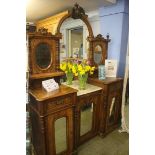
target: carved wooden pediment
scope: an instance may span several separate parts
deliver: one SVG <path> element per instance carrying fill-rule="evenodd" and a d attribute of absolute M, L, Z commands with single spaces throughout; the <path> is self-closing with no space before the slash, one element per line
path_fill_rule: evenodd
<path fill-rule="evenodd" d="M 83 15 L 84 16 L 85 16 L 85 12 L 83 8 L 76 3 L 73 8 L 71 13 L 71 17 L 74 19 L 81 19 Z"/>
<path fill-rule="evenodd" d="M 37 33 L 45 35 L 49 35 L 47 34 L 52 35 L 52 33 L 47 31 L 49 30 L 43 27 L 42 27 L 40 28 L 39 28 Z"/>
<path fill-rule="evenodd" d="M 43 27 L 42 27 L 40 28 L 36 31 L 36 30 L 33 32 L 28 32 L 28 34 L 37 35 L 50 36 L 52 35 L 52 33 L 47 31 L 49 30 Z"/>
<path fill-rule="evenodd" d="M 106 39 L 100 34 L 99 34 L 92 40 L 98 41 L 102 41 L 100 40 L 110 42 L 109 35 L 110 34 L 107 34 Z"/>

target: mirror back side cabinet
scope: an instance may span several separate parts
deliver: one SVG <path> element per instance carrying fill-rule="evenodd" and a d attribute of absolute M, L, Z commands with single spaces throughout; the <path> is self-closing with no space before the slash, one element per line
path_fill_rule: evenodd
<path fill-rule="evenodd" d="M 49 77 L 56 76 L 63 73 L 59 70 L 59 56 L 59 41 L 61 37 L 62 36 L 53 35 L 50 33 L 45 29 L 41 29 L 40 31 L 32 33 L 28 33 L 28 56 L 28 63 L 29 69 L 28 67 L 30 79 L 38 79 L 44 77 L 44 78 Z"/>

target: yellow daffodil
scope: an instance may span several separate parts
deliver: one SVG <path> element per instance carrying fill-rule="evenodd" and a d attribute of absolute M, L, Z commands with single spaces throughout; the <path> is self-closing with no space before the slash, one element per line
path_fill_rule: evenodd
<path fill-rule="evenodd" d="M 85 73 L 84 69 L 83 71 L 82 69 L 80 72 L 80 75 L 84 75 Z"/>
<path fill-rule="evenodd" d="M 75 73 L 75 76 L 78 76 L 78 73 Z"/>
<path fill-rule="evenodd" d="M 82 64 L 78 65 L 78 70 L 81 71 L 82 71 L 82 65 L 80 65 Z"/>
<path fill-rule="evenodd" d="M 63 67 L 62 66 L 64 65 L 60 64 L 60 69 L 62 70 Z"/>
<path fill-rule="evenodd" d="M 95 67 L 91 67 L 91 71 L 94 71 L 95 69 Z"/>
<path fill-rule="evenodd" d="M 65 64 L 60 64 L 60 69 L 64 71 L 66 70 L 66 64 L 64 63 Z"/>
<path fill-rule="evenodd" d="M 88 72 L 89 71 L 91 67 L 87 65 L 86 67 L 85 65 L 85 71 Z"/>
<path fill-rule="evenodd" d="M 77 72 L 75 66 L 72 66 L 72 72 L 75 74 Z"/>
<path fill-rule="evenodd" d="M 84 62 L 87 62 L 84 60 L 81 64 L 73 63 L 68 61 L 66 62 L 62 62 L 60 65 L 60 69 L 64 71 L 67 75 L 67 73 L 72 73 L 76 76 L 80 75 L 81 76 L 85 76 L 87 74 L 88 77 L 88 73 L 91 74 L 93 74 L 95 69 L 95 67 L 92 67 L 88 65 Z"/>
<path fill-rule="evenodd" d="M 70 71 L 72 68 L 72 64 L 68 62 L 68 67 Z"/>

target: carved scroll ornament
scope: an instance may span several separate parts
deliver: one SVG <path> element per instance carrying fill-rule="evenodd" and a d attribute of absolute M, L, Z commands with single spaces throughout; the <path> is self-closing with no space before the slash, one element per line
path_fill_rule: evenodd
<path fill-rule="evenodd" d="M 76 3 L 73 8 L 72 11 L 71 15 L 72 13 L 71 17 L 74 19 L 81 19 L 84 14 L 85 16 L 85 12 L 83 8 Z"/>

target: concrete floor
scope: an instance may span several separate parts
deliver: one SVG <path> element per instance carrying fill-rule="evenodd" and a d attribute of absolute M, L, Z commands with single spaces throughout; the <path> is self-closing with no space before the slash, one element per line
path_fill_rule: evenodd
<path fill-rule="evenodd" d="M 101 137 L 97 136 L 86 143 L 80 146 L 78 150 L 78 155 L 129 155 L 129 134 L 125 133 L 119 133 L 117 128 L 117 130 L 116 130 L 109 134 L 105 137 L 103 138 L 99 138 Z"/>
<path fill-rule="evenodd" d="M 117 128 L 116 130 L 106 136 L 107 137 L 102 138 L 98 136 L 95 137 L 89 141 L 85 143 L 78 148 L 78 155 L 129 155 L 129 134 L 125 133 L 119 133 Z M 32 151 L 32 155 L 34 155 L 33 153 Z"/>

